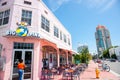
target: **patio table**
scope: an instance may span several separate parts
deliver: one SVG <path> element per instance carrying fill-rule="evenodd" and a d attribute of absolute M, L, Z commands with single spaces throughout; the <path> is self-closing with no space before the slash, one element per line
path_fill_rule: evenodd
<path fill-rule="evenodd" d="M 73 75 L 72 75 L 74 71 L 73 69 L 68 69 L 67 72 L 70 73 L 71 77 L 71 80 L 73 80 Z"/>
<path fill-rule="evenodd" d="M 52 69 L 51 71 L 52 73 L 54 79 L 54 73 L 58 71 L 56 69 Z"/>

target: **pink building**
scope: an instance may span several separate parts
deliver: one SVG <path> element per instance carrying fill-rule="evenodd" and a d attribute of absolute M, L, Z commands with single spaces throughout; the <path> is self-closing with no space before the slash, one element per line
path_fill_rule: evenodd
<path fill-rule="evenodd" d="M 65 28 L 54 15 L 46 6 L 41 0 L 0 0 L 0 80 L 18 80 L 17 65 L 19 59 L 23 59 L 25 64 L 27 65 L 27 66 L 24 72 L 24 80 L 40 80 L 41 72 L 43 65 L 44 60 L 47 60 L 47 67 L 50 68 L 54 67 L 58 67 L 61 65 L 67 64 L 72 62 L 72 45 L 71 36 L 70 34 Z"/>

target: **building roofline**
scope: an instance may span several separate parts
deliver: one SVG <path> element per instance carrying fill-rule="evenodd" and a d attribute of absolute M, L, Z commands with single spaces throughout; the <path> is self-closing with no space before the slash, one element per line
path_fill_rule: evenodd
<path fill-rule="evenodd" d="M 53 14 L 52 15 L 57 21 L 67 32 L 68 33 L 71 35 L 70 33 L 66 28 L 59 20 L 53 13 L 42 0 L 41 1 L 42 5 L 51 13 L 49 14 Z"/>

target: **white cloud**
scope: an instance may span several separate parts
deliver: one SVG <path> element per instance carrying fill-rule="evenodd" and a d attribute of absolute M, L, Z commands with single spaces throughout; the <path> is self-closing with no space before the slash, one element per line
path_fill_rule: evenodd
<path fill-rule="evenodd" d="M 102 8 L 101 12 L 107 11 L 109 9 L 118 1 L 116 0 L 112 0 L 106 4 L 104 8 Z"/>
<path fill-rule="evenodd" d="M 48 0 L 50 7 L 53 12 L 60 8 L 62 5 L 68 2 L 72 1 L 72 4 L 74 2 L 79 4 L 79 2 L 80 4 L 82 0 Z"/>
<path fill-rule="evenodd" d="M 86 3 L 87 7 L 92 8 L 98 8 L 105 4 L 108 0 L 86 0 L 87 5 Z"/>
<path fill-rule="evenodd" d="M 117 0 L 48 0 L 50 7 L 53 12 L 60 8 L 62 5 L 71 1 L 73 3 L 74 2 L 80 4 L 80 3 L 84 4 L 87 8 L 92 9 L 97 9 L 101 12 L 103 12 L 109 9 L 114 5 Z"/>
<path fill-rule="evenodd" d="M 56 11 L 61 5 L 70 1 L 71 0 L 48 0 L 50 7 L 52 10 L 52 11 Z"/>
<path fill-rule="evenodd" d="M 101 12 L 107 11 L 109 9 L 115 4 L 117 0 L 84 0 L 84 2 L 85 6 L 86 6 L 91 9 L 97 9 Z"/>
<path fill-rule="evenodd" d="M 74 2 L 79 4 L 80 2 L 81 4 L 82 0 L 73 0 Z"/>

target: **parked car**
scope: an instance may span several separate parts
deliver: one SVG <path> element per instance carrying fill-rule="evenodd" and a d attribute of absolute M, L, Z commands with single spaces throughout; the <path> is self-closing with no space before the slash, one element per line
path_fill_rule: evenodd
<path fill-rule="evenodd" d="M 110 61 L 110 59 L 106 59 L 106 61 Z"/>
<path fill-rule="evenodd" d="M 118 62 L 120 62 L 120 59 L 118 59 Z"/>
<path fill-rule="evenodd" d="M 116 62 L 116 59 L 111 59 L 110 61 L 112 62 Z"/>
<path fill-rule="evenodd" d="M 98 63 L 102 63 L 102 61 L 100 60 L 95 61 Z"/>

